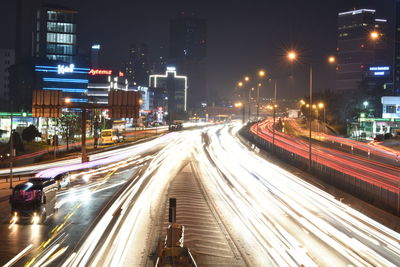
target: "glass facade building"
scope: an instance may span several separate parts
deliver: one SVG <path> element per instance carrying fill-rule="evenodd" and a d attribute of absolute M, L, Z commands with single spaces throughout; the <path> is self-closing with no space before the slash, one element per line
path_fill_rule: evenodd
<path fill-rule="evenodd" d="M 42 58 L 70 63 L 74 63 L 77 52 L 76 27 L 76 17 L 77 11 L 65 8 L 49 6 L 43 6 L 36 11 L 36 21 L 33 45 L 34 45 L 33 52 L 35 57 Z"/>
<path fill-rule="evenodd" d="M 396 8 L 395 6 L 396 14 L 395 37 L 395 49 L 394 68 L 394 91 L 395 95 L 400 95 L 400 0 L 396 0 Z"/>
<path fill-rule="evenodd" d="M 78 67 L 73 64 L 61 65 L 35 65 L 36 81 L 37 90 L 58 90 L 62 91 L 63 98 L 70 98 L 71 102 L 80 103 L 85 103 L 89 102 L 88 98 L 89 68 Z"/>
<path fill-rule="evenodd" d="M 355 91 L 359 89 L 370 66 L 383 65 L 387 65 L 386 45 L 384 36 L 386 35 L 387 20 L 383 19 L 376 19 L 375 10 L 365 9 L 361 9 L 340 13 L 338 16 L 338 40 L 337 45 L 338 61 L 336 81 L 336 89 L 340 92 L 346 92 Z M 370 33 L 375 30 L 380 36 L 377 40 L 371 40 Z"/>

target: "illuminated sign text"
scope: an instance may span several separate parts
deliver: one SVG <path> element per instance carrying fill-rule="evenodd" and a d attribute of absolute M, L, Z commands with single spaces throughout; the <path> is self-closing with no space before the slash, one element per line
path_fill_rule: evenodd
<path fill-rule="evenodd" d="M 70 64 L 69 66 L 62 65 L 58 65 L 57 70 L 58 68 L 58 74 L 73 73 L 74 71 L 75 66 L 74 64 Z"/>
<path fill-rule="evenodd" d="M 96 69 L 91 69 L 89 72 L 90 75 L 110 75 L 112 74 L 112 70 L 108 70 Z"/>

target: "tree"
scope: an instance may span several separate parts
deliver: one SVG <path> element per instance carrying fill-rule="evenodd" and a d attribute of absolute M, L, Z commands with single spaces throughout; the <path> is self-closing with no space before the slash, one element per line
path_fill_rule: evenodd
<path fill-rule="evenodd" d="M 27 142 L 32 142 L 36 137 L 40 137 L 41 135 L 40 133 L 34 125 L 30 125 L 30 126 L 24 129 L 22 133 L 22 139 Z"/>
<path fill-rule="evenodd" d="M 14 130 L 13 131 L 12 135 L 13 141 L 13 148 L 15 149 L 17 153 L 21 152 L 25 152 L 24 147 L 20 134 Z M 8 144 L 10 148 L 10 140 Z"/>
<path fill-rule="evenodd" d="M 79 116 L 72 114 L 63 114 L 61 118 L 58 119 L 58 126 L 59 124 L 58 131 L 62 134 L 62 138 L 66 140 L 67 150 L 69 150 L 69 144 L 70 140 L 74 138 L 74 136 L 80 129 L 80 122 L 81 120 Z"/>

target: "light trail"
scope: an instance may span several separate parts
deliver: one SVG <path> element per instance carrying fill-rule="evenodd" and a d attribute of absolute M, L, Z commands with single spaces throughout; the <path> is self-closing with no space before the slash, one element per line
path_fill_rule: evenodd
<path fill-rule="evenodd" d="M 386 189 L 395 193 L 398 193 L 398 188 L 400 168 L 391 165 L 378 162 L 351 154 L 313 144 L 313 150 L 312 155 L 313 161 L 321 164 L 343 173 L 350 175 L 356 178 Z M 302 157 L 308 160 L 308 142 L 281 132 L 279 131 L 275 131 L 275 145 Z M 272 122 L 267 120 L 259 124 L 259 136 L 272 143 Z M 252 125 L 251 132 L 256 135 L 256 125 Z"/>
<path fill-rule="evenodd" d="M 285 266 L 312 265 L 335 266 L 398 266 L 400 262 L 400 235 L 342 203 L 336 200 L 330 195 L 277 166 L 259 157 L 241 144 L 226 128 L 207 131 L 208 140 L 205 151 L 198 148 L 196 156 L 198 163 L 197 170 L 206 188 L 222 217 L 232 230 L 235 240 L 239 240 L 240 246 L 245 248 L 245 255 L 249 255 L 253 265 L 263 266 L 268 258 L 268 265 Z"/>

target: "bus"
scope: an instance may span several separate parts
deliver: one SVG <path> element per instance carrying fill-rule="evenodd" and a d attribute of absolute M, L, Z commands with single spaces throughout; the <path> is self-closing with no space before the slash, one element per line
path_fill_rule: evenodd
<path fill-rule="evenodd" d="M 31 178 L 29 181 L 15 186 L 10 197 L 11 213 L 14 222 L 29 222 L 33 224 L 44 223 L 47 217 L 52 215 L 55 211 L 56 195 L 57 191 L 57 185 L 54 179 L 48 178 Z"/>

